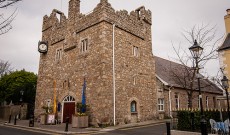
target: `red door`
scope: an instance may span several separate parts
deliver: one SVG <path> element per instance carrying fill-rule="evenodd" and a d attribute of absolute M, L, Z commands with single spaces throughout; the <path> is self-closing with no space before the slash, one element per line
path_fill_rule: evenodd
<path fill-rule="evenodd" d="M 75 114 L 75 102 L 70 102 L 72 103 L 64 103 L 63 118 L 63 123 L 67 122 L 66 121 L 66 118 L 69 117 L 69 123 L 72 123 L 72 115 Z"/>

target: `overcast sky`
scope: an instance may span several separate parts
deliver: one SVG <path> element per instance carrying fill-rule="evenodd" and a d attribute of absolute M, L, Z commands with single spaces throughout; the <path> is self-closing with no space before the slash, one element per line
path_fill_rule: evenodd
<path fill-rule="evenodd" d="M 230 8 L 230 0 L 108 0 L 116 11 L 124 9 L 130 12 L 143 5 L 144 6 L 152 11 L 152 38 L 153 54 L 167 59 L 176 57 L 172 47 L 172 41 L 176 46 L 181 42 L 185 48 L 189 47 L 188 43 L 184 45 L 184 40 L 181 34 L 184 29 L 188 29 L 197 24 L 207 24 L 216 25 L 218 36 L 221 36 L 225 34 L 224 16 L 226 15 L 226 9 Z M 41 40 L 42 20 L 44 15 L 50 15 L 50 14 L 54 8 L 63 11 L 67 17 L 68 9 L 68 0 L 23 0 L 23 1 L 5 9 L 0 9 L 0 14 L 4 13 L 5 18 L 13 12 L 17 7 L 17 16 L 12 24 L 13 28 L 11 31 L 6 34 L 0 36 L 1 49 L 0 50 L 0 59 L 7 61 L 9 61 L 14 69 L 20 70 L 24 68 L 25 70 L 37 73 L 38 71 L 39 59 L 39 55 L 37 48 L 38 41 Z M 100 0 L 81 0 L 81 13 L 89 13 L 98 4 Z M 219 67 L 217 60 L 216 62 L 212 62 L 206 67 L 205 71 L 208 71 L 211 75 L 215 75 Z"/>

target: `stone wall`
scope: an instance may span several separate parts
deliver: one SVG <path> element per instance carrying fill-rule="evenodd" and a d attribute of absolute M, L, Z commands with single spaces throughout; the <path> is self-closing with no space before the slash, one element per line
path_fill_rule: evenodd
<path fill-rule="evenodd" d="M 87 80 L 86 100 L 90 107 L 90 120 L 97 119 L 102 120 L 106 118 L 113 122 L 113 84 L 112 80 L 113 76 L 112 71 L 112 41 L 113 29 L 112 24 L 116 25 L 114 33 L 115 35 L 115 51 L 116 95 L 116 118 L 117 124 L 123 124 L 131 121 L 132 117 L 130 103 L 135 100 L 137 103 L 137 121 L 142 121 L 152 119 L 156 117 L 156 104 L 155 73 L 155 67 L 154 58 L 152 52 L 151 25 L 151 12 L 143 7 L 138 8 L 136 11 L 132 11 L 129 15 L 127 11 L 120 11 L 116 12 L 106 0 L 102 0 L 90 14 L 86 15 L 76 12 L 77 15 L 73 15 L 74 11 L 78 10 L 78 4 L 79 0 L 71 0 L 70 4 L 69 13 L 70 18 L 66 19 L 65 15 L 54 9 L 50 16 L 44 16 L 42 39 L 44 41 L 48 41 L 48 52 L 45 54 L 41 54 L 40 58 L 36 96 L 35 115 L 37 116 L 43 112 L 42 107 L 46 105 L 46 100 L 51 100 L 52 105 L 55 94 L 56 93 L 58 103 L 62 101 L 68 94 L 75 98 L 76 102 L 81 102 L 81 96 L 82 86 L 84 78 Z M 88 50 L 82 53 L 81 50 L 81 40 L 88 39 Z M 134 46 L 139 47 L 139 57 L 134 56 L 133 51 Z M 60 22 L 55 15 L 60 14 Z M 61 50 L 61 54 L 57 55 L 58 50 Z"/>
<path fill-rule="evenodd" d="M 26 119 L 27 109 L 27 104 L 22 105 L 24 106 L 19 105 L 5 106 L 0 106 L 0 119 L 6 120 L 10 120 L 9 119 L 10 114 L 11 115 L 13 120 L 13 117 L 18 115 L 20 114 L 21 119 Z"/>

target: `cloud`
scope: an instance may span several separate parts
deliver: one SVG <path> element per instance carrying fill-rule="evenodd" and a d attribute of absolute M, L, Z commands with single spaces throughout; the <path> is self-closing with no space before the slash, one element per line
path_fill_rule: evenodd
<path fill-rule="evenodd" d="M 230 4 L 230 1 L 224 0 L 175 0 L 171 1 L 169 0 L 125 0 L 108 0 L 116 11 L 125 9 L 130 12 L 143 5 L 152 11 L 152 34 L 153 54 L 168 59 L 168 57 L 174 57 L 174 54 L 171 42 L 178 43 L 182 42 L 184 40 L 181 35 L 181 32 L 185 29 L 189 28 L 196 24 L 207 23 L 216 24 L 218 29 L 218 36 L 225 34 L 225 29 L 223 17 L 226 13 L 226 10 Z M 50 14 L 54 8 L 63 11 L 67 17 L 68 15 L 68 0 L 23 0 L 23 1 L 5 10 L 0 11 L 8 15 L 16 8 L 18 9 L 18 15 L 13 23 L 13 29 L 7 34 L 0 36 L 1 49 L 0 50 L 0 59 L 6 60 L 10 61 L 15 69 L 20 69 L 24 68 L 27 70 L 37 73 L 39 61 L 39 54 L 37 51 L 37 44 L 41 37 L 42 20 L 44 15 L 50 15 Z M 81 13 L 87 13 L 93 10 L 99 2 L 101 0 L 81 0 Z M 218 68 L 218 64 L 216 64 L 216 68 Z"/>

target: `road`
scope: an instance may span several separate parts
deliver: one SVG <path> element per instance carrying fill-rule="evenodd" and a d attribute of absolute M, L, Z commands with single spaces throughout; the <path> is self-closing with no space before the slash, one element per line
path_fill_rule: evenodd
<path fill-rule="evenodd" d="M 107 132 L 101 133 L 94 133 L 97 135 L 164 135 L 162 134 L 166 133 L 166 125 L 164 124 L 159 124 L 157 125 L 149 125 L 140 127 L 136 127 L 124 129 L 115 130 Z"/>
<path fill-rule="evenodd" d="M 40 133 L 33 131 L 23 130 L 15 128 L 16 127 L 12 128 L 3 126 L 0 125 L 0 135 L 47 135 L 47 133 Z"/>
<path fill-rule="evenodd" d="M 86 134 L 89 135 L 164 135 L 162 134 L 166 133 L 166 125 L 164 124 L 158 124 L 154 125 L 149 125 L 138 127 L 134 127 L 121 129 L 109 131 L 100 132 L 96 132 L 91 134 Z M 29 131 L 28 129 L 24 130 L 19 129 L 19 128 L 14 127 L 10 128 L 12 127 L 1 126 L 0 124 L 0 135 L 46 135 L 51 133 L 47 133 L 39 131 Z M 53 133 L 52 135 L 54 135 Z M 78 133 L 77 135 L 79 135 Z"/>

